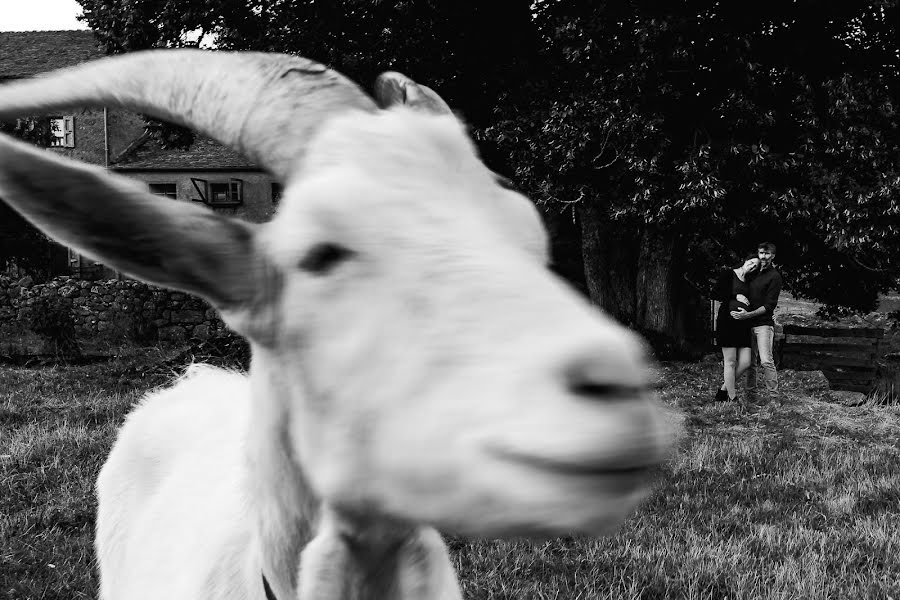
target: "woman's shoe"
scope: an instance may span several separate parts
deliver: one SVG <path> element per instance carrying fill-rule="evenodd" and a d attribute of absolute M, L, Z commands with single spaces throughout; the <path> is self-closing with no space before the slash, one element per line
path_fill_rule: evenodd
<path fill-rule="evenodd" d="M 717 392 L 715 397 L 715 401 L 720 402 L 722 402 L 728 400 L 728 395 L 727 390 L 719 389 Z"/>

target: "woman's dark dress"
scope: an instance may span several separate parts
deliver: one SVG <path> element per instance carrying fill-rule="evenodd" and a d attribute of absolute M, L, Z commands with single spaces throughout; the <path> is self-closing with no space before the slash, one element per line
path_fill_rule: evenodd
<path fill-rule="evenodd" d="M 717 281 L 715 299 L 721 302 L 716 321 L 716 334 L 717 342 L 720 347 L 735 348 L 749 348 L 751 344 L 751 329 L 747 320 L 739 321 L 730 316 L 730 312 L 742 306 L 748 311 L 750 307 L 737 302 L 736 295 L 741 294 L 749 298 L 749 286 L 747 282 L 739 279 L 731 268 L 721 274 Z"/>

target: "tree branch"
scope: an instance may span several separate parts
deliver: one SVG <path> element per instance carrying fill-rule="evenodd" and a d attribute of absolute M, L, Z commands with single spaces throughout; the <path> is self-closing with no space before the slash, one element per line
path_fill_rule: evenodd
<path fill-rule="evenodd" d="M 849 254 L 843 253 L 843 255 L 849 259 L 852 263 L 861 268 L 867 271 L 874 273 L 886 273 L 892 270 L 890 269 L 878 268 L 869 266 L 865 264 L 858 258 Z"/>

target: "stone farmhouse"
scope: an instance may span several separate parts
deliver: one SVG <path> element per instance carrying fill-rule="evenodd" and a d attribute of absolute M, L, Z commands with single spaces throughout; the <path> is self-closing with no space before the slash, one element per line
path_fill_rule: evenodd
<path fill-rule="evenodd" d="M 50 150 L 65 156 L 103 166 L 146 184 L 148 191 L 159 196 L 161 201 L 203 202 L 211 210 L 241 217 L 252 222 L 264 222 L 273 215 L 282 189 L 269 174 L 237 153 L 199 134 L 189 148 L 183 150 L 162 148 L 146 130 L 144 120 L 137 114 L 118 109 L 78 109 L 66 114 L 33 115 L 48 120 L 50 132 Z M 0 32 L 0 85 L 6 80 L 31 77 L 52 70 L 105 56 L 91 31 L 30 31 L 26 32 Z M 55 275 L 69 275 L 90 279 L 114 277 L 117 273 L 74 252 L 60 247 L 58 252 L 67 254 L 64 259 L 52 261 L 58 265 Z"/>

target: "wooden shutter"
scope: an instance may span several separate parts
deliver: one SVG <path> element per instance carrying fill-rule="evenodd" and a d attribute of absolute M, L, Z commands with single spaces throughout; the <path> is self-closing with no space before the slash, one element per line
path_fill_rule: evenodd
<path fill-rule="evenodd" d="M 229 195 L 229 200 L 231 203 L 240 204 L 243 202 L 243 183 L 242 179 L 230 178 Z"/>
<path fill-rule="evenodd" d="M 74 119 L 74 116 L 63 116 L 63 147 L 75 147 Z"/>
<path fill-rule="evenodd" d="M 192 198 L 192 201 L 206 203 L 208 203 L 207 199 L 208 191 L 208 184 L 206 180 L 197 178 L 191 178 L 191 181 L 200 198 Z"/>

